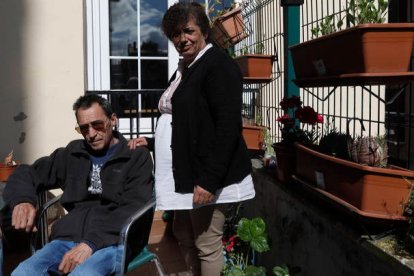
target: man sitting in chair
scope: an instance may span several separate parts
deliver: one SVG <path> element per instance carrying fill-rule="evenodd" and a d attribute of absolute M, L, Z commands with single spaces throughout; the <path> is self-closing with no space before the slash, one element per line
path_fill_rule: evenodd
<path fill-rule="evenodd" d="M 49 156 L 38 159 L 33 165 L 20 165 L 9 179 L 4 192 L 4 198 L 12 210 L 12 225 L 16 230 L 35 231 L 34 222 L 36 214 L 37 192 L 60 187 L 63 191 L 61 203 L 69 213 L 53 224 L 51 234 L 52 241 L 18 266 L 11 275 L 54 275 L 60 273 L 74 275 L 106 275 L 115 273 L 120 261 L 116 257 L 122 248 L 118 246 L 119 234 L 123 222 L 138 209 L 151 199 L 153 191 L 153 163 L 149 151 L 142 146 L 132 151 L 128 148 L 126 139 L 114 129 L 116 125 L 116 116 L 112 111 L 110 103 L 98 95 L 87 95 L 79 98 L 73 105 L 77 122 L 76 130 L 82 135 L 84 139 L 72 141 L 66 147 L 57 149 Z"/>

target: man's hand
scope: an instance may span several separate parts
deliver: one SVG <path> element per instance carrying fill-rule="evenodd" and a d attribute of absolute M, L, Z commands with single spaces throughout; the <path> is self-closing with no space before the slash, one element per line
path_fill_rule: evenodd
<path fill-rule="evenodd" d="M 204 204 L 209 203 L 214 199 L 214 195 L 206 190 L 199 186 L 195 186 L 193 196 L 193 202 L 196 204 Z"/>
<path fill-rule="evenodd" d="M 27 232 L 33 231 L 36 232 L 37 230 L 35 226 L 34 228 L 34 222 L 36 214 L 36 210 L 34 206 L 30 203 L 20 203 L 13 208 L 12 217 L 12 226 L 17 230 L 24 230 Z"/>
<path fill-rule="evenodd" d="M 128 141 L 128 146 L 130 149 L 134 149 L 141 146 L 147 146 L 148 144 L 148 143 L 145 137 L 137 137 L 139 138 L 135 138 Z"/>
<path fill-rule="evenodd" d="M 58 270 L 62 273 L 67 274 L 71 272 L 75 269 L 77 265 L 81 264 L 88 258 L 92 255 L 92 250 L 88 245 L 84 243 L 80 243 L 80 244 L 73 248 L 64 255 L 60 264 L 59 265 Z"/>

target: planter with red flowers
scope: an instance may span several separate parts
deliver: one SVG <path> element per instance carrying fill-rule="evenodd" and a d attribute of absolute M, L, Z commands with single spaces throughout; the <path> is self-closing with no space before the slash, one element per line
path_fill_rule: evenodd
<path fill-rule="evenodd" d="M 319 114 L 310 106 L 302 106 L 302 102 L 298 96 L 294 96 L 285 98 L 280 102 L 280 106 L 284 113 L 284 114 L 277 118 L 280 130 L 282 134 L 282 138 L 281 142 L 272 145 L 275 151 L 277 163 L 277 176 L 280 182 L 289 182 L 293 180 L 291 176 L 295 173 L 296 163 L 296 151 L 294 145 L 295 142 L 310 145 L 315 143 L 319 135 L 319 130 L 318 123 L 323 123 L 323 117 Z M 308 129 L 301 129 L 299 123 L 305 124 L 309 125 Z"/>

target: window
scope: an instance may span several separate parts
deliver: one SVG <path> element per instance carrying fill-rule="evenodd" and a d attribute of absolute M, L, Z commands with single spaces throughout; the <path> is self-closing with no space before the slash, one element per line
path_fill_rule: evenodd
<path fill-rule="evenodd" d="M 87 35 L 87 90 L 94 91 L 110 91 L 109 95 L 119 117 L 128 117 L 128 119 L 120 119 L 119 129 L 124 133 L 152 133 L 154 124 L 153 119 L 145 117 L 153 116 L 158 103 L 150 93 L 130 95 L 126 90 L 161 90 L 166 88 L 169 77 L 175 72 L 179 57 L 173 46 L 163 34 L 161 30 L 161 21 L 166 9 L 177 1 L 175 0 L 85 0 Z M 204 5 L 213 0 L 197 0 Z"/>

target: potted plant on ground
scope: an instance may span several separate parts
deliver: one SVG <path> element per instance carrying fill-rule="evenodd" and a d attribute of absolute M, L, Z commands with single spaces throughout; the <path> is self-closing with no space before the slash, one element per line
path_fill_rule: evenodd
<path fill-rule="evenodd" d="M 388 4 L 385 0 L 349 0 L 345 18 L 337 19 L 331 15 L 325 18 L 319 26 L 313 29 L 314 35 L 318 34 L 323 36 L 290 47 L 296 75 L 296 83 L 300 86 L 325 86 L 378 84 L 395 83 L 412 79 L 414 74 L 409 69 L 414 38 L 414 23 L 384 23 Z M 347 21 L 345 26 L 351 26 L 348 29 L 337 31 L 343 25 L 343 20 Z M 335 20 L 339 24 L 334 24 Z"/>
<path fill-rule="evenodd" d="M 212 40 L 220 47 L 226 49 L 234 45 L 247 37 L 248 37 L 248 31 L 242 15 L 242 7 L 233 5 L 228 9 L 224 9 L 224 1 L 219 0 L 215 0 L 212 4 L 209 5 L 209 13 L 210 15 L 216 12 L 215 6 L 220 4 L 222 8 L 216 17 L 212 18 L 212 22 L 210 35 Z"/>
<path fill-rule="evenodd" d="M 318 123 L 323 123 L 323 117 L 319 114 L 310 106 L 303 106 L 299 96 L 292 96 L 291 97 L 283 98 L 279 104 L 284 114 L 279 116 L 277 119 L 282 136 L 282 140 L 279 142 L 272 145 L 276 155 L 277 165 L 276 169 L 278 179 L 282 182 L 288 182 L 292 180 L 292 175 L 294 174 L 296 165 L 296 158 L 294 144 L 296 142 L 303 143 L 309 145 L 315 143 L 319 135 L 319 129 L 317 126 Z M 300 128 L 299 123 L 310 125 L 310 129 L 304 129 Z"/>
<path fill-rule="evenodd" d="M 247 275 L 251 275 L 266 276 L 266 270 L 264 267 L 255 265 L 253 260 L 256 253 L 262 253 L 267 251 L 270 249 L 266 232 L 266 225 L 263 219 L 259 217 L 251 219 L 241 218 L 236 225 L 228 224 L 223 239 L 223 249 L 225 257 L 225 264 L 223 270 L 222 275 L 226 276 Z M 284 265 L 282 266 L 275 266 L 272 270 L 273 275 L 280 276 L 289 276 L 289 268 Z"/>

